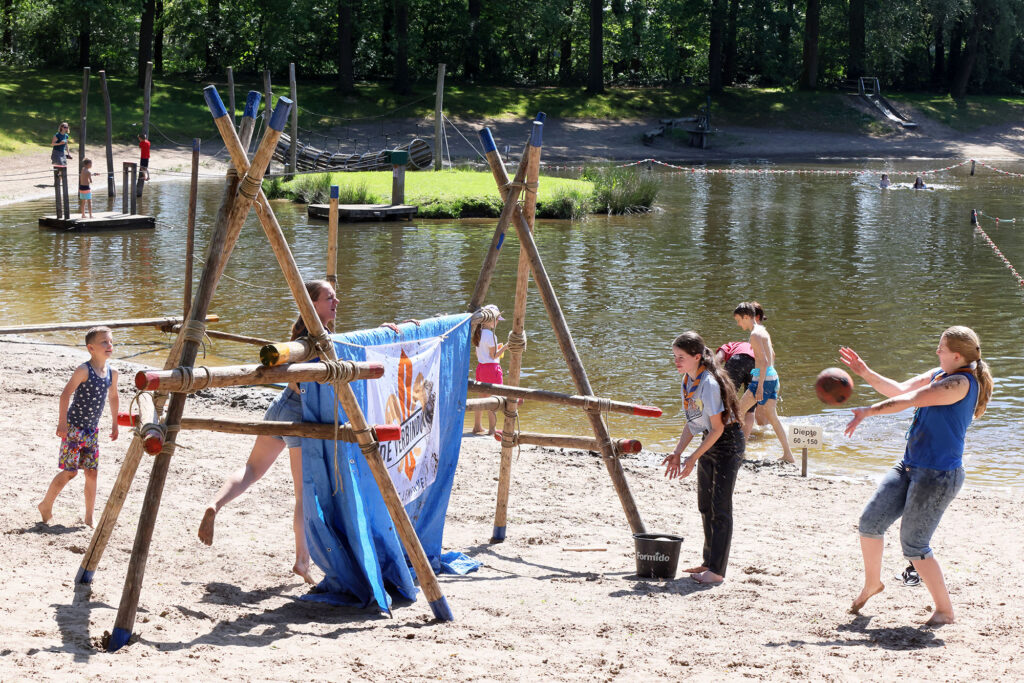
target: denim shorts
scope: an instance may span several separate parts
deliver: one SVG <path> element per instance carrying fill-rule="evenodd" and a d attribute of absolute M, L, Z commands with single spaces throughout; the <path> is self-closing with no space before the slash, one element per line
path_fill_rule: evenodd
<path fill-rule="evenodd" d="M 900 536 L 903 553 L 907 559 L 928 559 L 934 556 L 930 545 L 931 537 L 938 525 L 945 510 L 959 492 L 965 480 L 965 472 L 963 467 L 948 471 L 908 466 L 900 461 L 884 477 L 860 516 L 859 529 L 861 536 L 872 538 L 883 538 L 886 530 L 894 521 L 902 516 Z"/>
<path fill-rule="evenodd" d="M 776 378 L 774 379 L 769 379 L 765 382 L 763 396 L 762 400 L 757 402 L 758 405 L 765 405 L 768 400 L 777 400 L 780 381 Z M 752 379 L 748 386 L 748 390 L 753 393 L 756 399 L 759 383 L 759 379 Z"/>
<path fill-rule="evenodd" d="M 302 407 L 301 396 L 290 388 L 286 388 L 270 405 L 264 415 L 264 420 L 269 421 L 302 422 Z M 283 440 L 287 448 L 301 447 L 301 437 L 293 436 L 274 436 L 275 439 Z"/>

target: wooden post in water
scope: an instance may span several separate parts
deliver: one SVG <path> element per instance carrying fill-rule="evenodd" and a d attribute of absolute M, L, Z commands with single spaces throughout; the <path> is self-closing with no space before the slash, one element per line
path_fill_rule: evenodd
<path fill-rule="evenodd" d="M 518 404 L 509 400 L 504 407 L 504 421 L 501 440 L 502 444 L 494 524 L 491 542 L 502 542 L 506 537 L 507 510 L 510 487 L 513 449 L 515 445 L 514 438 L 518 414 Z M 525 317 L 529 279 L 529 262 L 525 250 L 520 246 L 512 324 L 512 329 L 508 338 L 508 347 L 510 351 L 509 375 L 506 384 L 518 387 L 521 374 L 523 352 L 526 346 Z M 532 233 L 534 225 L 543 127 L 543 114 L 538 114 L 526 152 L 527 165 L 526 172 L 526 190 L 523 207 L 523 212 Z"/>
<path fill-rule="evenodd" d="M 60 169 L 61 173 L 62 199 L 63 199 L 64 217 L 66 219 L 70 219 L 70 208 L 68 182 L 68 169 L 64 167 Z"/>
<path fill-rule="evenodd" d="M 547 274 L 532 234 L 519 206 L 514 203 L 512 222 L 518 233 L 521 245 L 525 249 L 530 265 L 530 269 L 577 390 L 583 396 L 594 396 L 589 380 L 572 338 L 553 287 Z M 599 405 L 596 401 L 585 410 L 599 444 L 602 456 L 633 533 L 645 533 L 645 528 L 617 456 Z M 489 154 L 495 146 L 489 130 L 485 129 L 480 132 L 490 164 L 498 156 Z M 499 188 L 507 184 L 507 177 L 503 167 L 491 166 Z M 515 183 L 509 195 L 515 192 Z M 535 122 L 534 127 L 542 124 Z"/>
<path fill-rule="evenodd" d="M 86 144 L 87 118 L 88 95 L 89 85 L 90 67 L 84 67 L 83 71 L 81 101 L 81 106 L 80 113 L 81 117 L 80 121 L 78 170 L 81 171 L 85 156 Z"/>
<path fill-rule="evenodd" d="M 54 176 L 55 206 L 55 214 L 56 218 L 61 219 L 64 217 L 63 212 L 63 208 L 61 188 L 61 169 L 57 168 L 53 168 Z"/>
<path fill-rule="evenodd" d="M 142 130 L 141 134 L 147 141 L 149 138 L 149 127 L 151 107 L 152 74 L 153 68 L 153 62 L 147 62 L 145 76 Z M 145 181 L 148 176 L 149 171 L 147 167 L 144 173 L 140 172 L 136 169 L 137 177 L 132 178 L 133 186 L 135 190 L 133 197 L 140 197 L 143 195 Z M 133 198 L 132 205 L 132 215 L 136 213 L 135 199 Z"/>
<path fill-rule="evenodd" d="M 235 91 L 235 87 L 233 75 L 233 68 L 229 66 L 226 68 L 228 89 L 229 107 L 229 113 L 232 125 L 236 126 L 236 112 Z"/>
<path fill-rule="evenodd" d="M 138 166 L 135 162 L 129 164 L 131 187 L 137 187 L 137 192 L 129 192 L 130 198 L 130 211 L 131 215 L 137 214 L 137 197 L 141 195 L 141 185 L 138 184 Z"/>
<path fill-rule="evenodd" d="M 107 649 L 113 652 L 126 644 L 130 638 L 136 615 L 143 577 L 164 485 L 175 448 L 175 437 L 185 406 L 186 395 L 178 393 L 172 395 L 164 422 L 168 435 L 162 451 L 156 456 L 148 485 L 117 616 Z M 190 312 L 191 318 L 178 337 L 184 339 L 179 363 L 185 367 L 193 367 L 205 326 L 204 319 L 216 289 L 218 279 L 230 255 L 246 213 L 251 206 L 253 198 L 248 194 L 254 186 L 258 190 L 263 173 L 261 167 L 252 175 L 247 174 L 239 184 L 239 191 L 226 222 L 217 225 L 211 237 L 207 263 L 204 268 Z M 210 86 L 204 92 L 222 134 L 239 147 L 241 146 L 217 92 Z M 281 108 L 282 117 L 272 116 L 272 123 L 254 157 L 261 160 L 272 154 L 291 103 L 285 99 Z M 235 165 L 240 170 L 247 170 L 247 160 L 245 166 Z M 280 127 L 273 126 L 280 117 Z"/>
<path fill-rule="evenodd" d="M 130 162 L 122 162 L 122 213 L 127 214 L 129 213 L 131 190 L 131 186 L 129 184 L 129 170 Z"/>
<path fill-rule="evenodd" d="M 359 444 L 403 545 L 434 615 L 438 620 L 451 621 L 453 617 L 417 535 L 394 486 L 366 420 L 351 387 L 347 384 L 338 384 L 336 394 L 357 435 Z M 318 347 L 318 356 L 332 361 L 337 359 L 335 348 L 316 313 L 286 239 L 273 211 L 261 189 L 256 185 L 257 214 L 291 290 L 310 337 Z M 252 170 L 244 151 L 230 132 L 230 127 L 223 126 L 214 115 L 233 163 L 239 171 Z M 261 162 L 258 154 L 253 160 L 253 166 Z"/>
<path fill-rule="evenodd" d="M 446 63 L 439 63 L 438 65 L 435 95 L 434 148 L 434 170 L 438 171 L 442 169 L 443 143 L 443 137 L 442 133 L 443 125 L 443 96 L 446 67 Z"/>
<path fill-rule="evenodd" d="M 184 284 L 184 318 L 188 318 L 192 297 L 192 288 L 194 253 L 196 207 L 197 201 L 199 155 L 201 142 L 200 138 L 193 138 L 189 202 L 187 218 L 186 252 Z"/>
<path fill-rule="evenodd" d="M 106 76 L 106 72 L 102 69 L 99 73 L 104 107 L 106 127 L 106 151 L 107 173 L 107 192 L 109 200 L 113 200 L 116 196 L 116 187 L 112 147 L 112 116 L 110 100 Z"/>
<path fill-rule="evenodd" d="M 329 212 L 327 261 L 326 280 L 330 282 L 335 289 L 337 288 L 337 278 L 336 274 L 338 253 L 338 228 L 339 218 L 338 214 L 339 194 L 339 186 L 333 184 L 330 188 L 330 197 Z"/>
<path fill-rule="evenodd" d="M 404 204 L 405 177 L 406 167 L 408 163 L 409 153 L 403 150 L 395 150 L 388 152 L 391 156 L 392 170 L 393 176 L 391 206 L 399 206 Z"/>
<path fill-rule="evenodd" d="M 289 173 L 294 175 L 297 171 L 298 121 L 298 109 L 297 104 L 292 108 L 290 133 L 291 143 L 289 153 Z M 290 62 L 289 67 L 289 77 L 290 97 L 293 103 L 297 102 L 297 90 L 295 64 Z"/>

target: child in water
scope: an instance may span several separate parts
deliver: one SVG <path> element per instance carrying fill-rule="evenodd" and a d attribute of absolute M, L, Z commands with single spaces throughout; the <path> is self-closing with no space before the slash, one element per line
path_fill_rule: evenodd
<path fill-rule="evenodd" d="M 474 330 L 472 336 L 472 342 L 475 348 L 478 362 L 475 375 L 476 381 L 497 384 L 503 383 L 503 374 L 499 360 L 507 345 L 498 343 L 494 332 L 497 322 L 504 320 L 497 306 L 489 305 L 483 308 L 483 320 Z M 482 409 L 475 409 L 473 434 L 484 434 L 481 417 Z M 488 411 L 489 426 L 487 434 L 494 435 L 496 426 L 496 415 L 495 411 Z"/>
<path fill-rule="evenodd" d="M 98 423 L 102 414 L 105 399 L 109 401 L 111 412 L 115 417 L 110 434 L 111 441 L 118 438 L 117 414 L 119 405 L 117 387 L 118 373 L 107 364 L 113 353 L 113 343 L 111 329 L 100 325 L 87 331 L 85 341 L 91 359 L 76 368 L 59 399 L 59 419 L 56 433 L 62 440 L 58 466 L 61 471 L 53 478 L 38 508 L 44 523 L 51 520 L 54 500 L 67 483 L 77 475 L 78 468 L 85 471 L 85 524 L 92 528 L 96 494 L 99 450 L 98 445 Z"/>

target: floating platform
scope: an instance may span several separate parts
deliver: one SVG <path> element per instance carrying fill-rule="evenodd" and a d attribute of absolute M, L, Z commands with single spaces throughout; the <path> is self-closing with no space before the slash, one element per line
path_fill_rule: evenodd
<path fill-rule="evenodd" d="M 107 211 L 93 212 L 93 218 L 83 218 L 78 214 L 72 214 L 70 218 L 59 218 L 55 215 L 43 216 L 38 221 L 39 227 L 57 230 L 82 232 L 95 231 L 137 229 L 155 229 L 155 218 L 151 216 Z"/>
<path fill-rule="evenodd" d="M 369 220 L 400 220 L 407 221 L 412 219 L 418 212 L 418 206 L 405 205 L 363 204 L 356 204 L 352 205 L 338 205 L 339 221 L 346 222 Z M 310 204 L 307 211 L 309 218 L 328 220 L 330 208 L 328 204 Z"/>

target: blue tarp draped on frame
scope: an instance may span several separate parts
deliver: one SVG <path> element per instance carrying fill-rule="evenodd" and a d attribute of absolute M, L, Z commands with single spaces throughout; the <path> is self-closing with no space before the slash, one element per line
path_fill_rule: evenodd
<path fill-rule="evenodd" d="M 327 575 L 310 599 L 390 611 L 391 594 L 409 600 L 416 600 L 415 578 L 373 476 L 357 444 L 337 442 L 337 458 L 334 442 L 303 438 L 303 506 L 307 539 L 312 559 Z M 468 313 L 426 320 L 418 327 L 411 323 L 401 325 L 401 338 L 385 328 L 334 335 L 338 359 L 360 361 L 366 360 L 366 347 L 441 338 L 441 361 L 434 414 L 440 428 L 440 447 L 435 482 L 405 506 L 435 572 L 442 571 L 442 539 L 445 517 L 461 444 L 469 368 L 470 348 Z M 332 386 L 303 382 L 303 420 L 333 424 L 335 400 Z M 367 412 L 367 382 L 359 381 L 351 384 L 362 411 Z M 348 421 L 339 404 L 339 424 Z"/>

